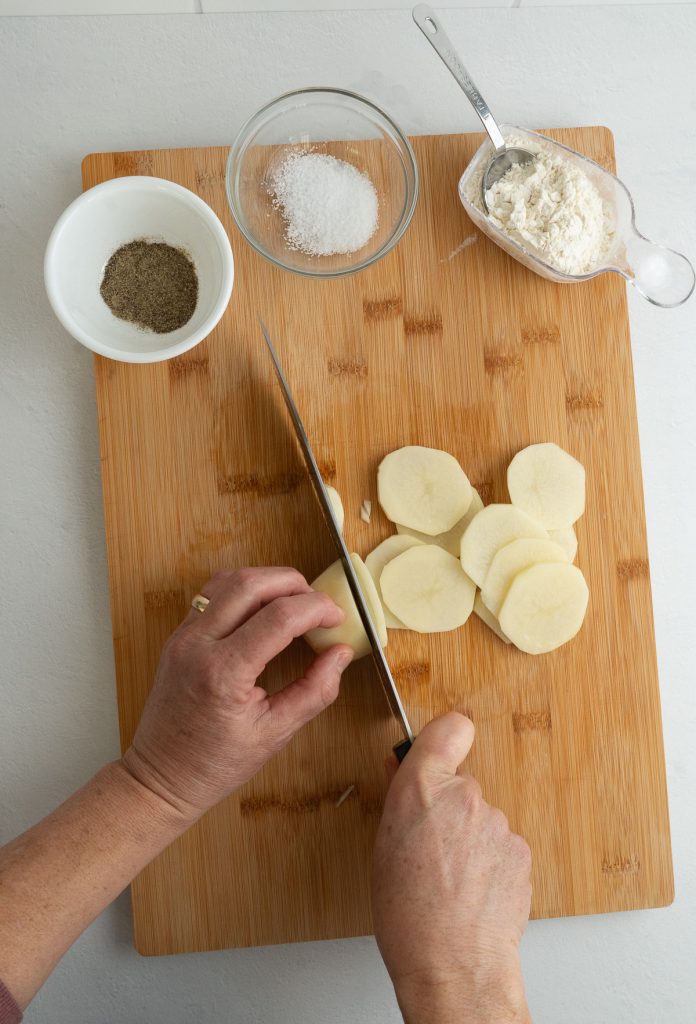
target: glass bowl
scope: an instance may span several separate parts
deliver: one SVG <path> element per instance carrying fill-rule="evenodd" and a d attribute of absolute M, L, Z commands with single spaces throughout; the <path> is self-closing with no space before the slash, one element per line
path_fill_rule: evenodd
<path fill-rule="evenodd" d="M 685 256 L 645 238 L 636 228 L 633 200 L 626 186 L 614 175 L 587 157 L 539 133 L 518 126 L 501 125 L 503 137 L 516 136 L 524 139 L 523 148 L 535 153 L 544 149 L 555 152 L 578 165 L 599 191 L 608 213 L 614 220 L 614 240 L 599 266 L 584 274 L 574 275 L 559 271 L 544 261 L 543 256 L 527 249 L 501 231 L 471 199 L 480 191 L 480 179 L 484 168 L 493 154 L 493 146 L 487 139 L 477 151 L 461 177 L 458 188 L 460 199 L 468 215 L 476 226 L 511 256 L 539 275 L 557 283 L 575 283 L 591 279 L 604 272 L 615 272 L 622 276 L 653 304 L 667 308 L 677 306 L 686 301 L 693 292 L 696 279 L 692 265 Z"/>
<path fill-rule="evenodd" d="M 348 91 L 331 88 L 310 88 L 284 94 L 262 108 L 243 126 L 231 148 L 226 170 L 226 191 L 232 215 L 241 232 L 258 252 L 277 266 L 302 275 L 327 278 L 343 276 L 370 266 L 392 249 L 408 227 L 417 202 L 419 179 L 414 153 L 405 135 L 387 115 L 368 100 Z M 312 255 L 290 245 L 286 238 L 286 223 L 274 197 L 270 182 L 275 171 L 289 154 L 309 152 L 330 155 L 352 164 L 371 179 L 378 196 L 378 223 L 374 234 L 361 249 L 348 254 Z"/>

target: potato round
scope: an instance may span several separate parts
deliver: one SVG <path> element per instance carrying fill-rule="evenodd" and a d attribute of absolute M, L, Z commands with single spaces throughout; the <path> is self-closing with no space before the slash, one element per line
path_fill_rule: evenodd
<path fill-rule="evenodd" d="M 413 537 L 405 535 L 395 535 L 388 538 L 377 546 L 372 552 L 366 556 L 365 565 L 371 575 L 378 593 L 382 602 L 385 621 L 387 628 L 405 628 L 403 623 L 392 613 L 386 604 L 381 590 L 380 579 L 384 567 L 394 558 L 422 542 Z"/>
<path fill-rule="evenodd" d="M 385 602 L 406 627 L 420 633 L 433 633 L 452 630 L 464 624 L 473 610 L 475 586 L 463 571 L 458 560 L 438 546 L 418 544 L 387 563 L 381 574 L 380 582 Z"/>
<path fill-rule="evenodd" d="M 521 537 L 535 537 L 548 539 L 548 534 L 540 524 L 517 507 L 507 504 L 493 504 L 486 507 L 476 515 L 462 537 L 460 554 L 463 569 L 479 587 L 483 586 L 487 572 L 497 551 L 507 544 Z"/>
<path fill-rule="evenodd" d="M 459 559 L 460 553 L 461 537 L 476 514 L 483 509 L 484 505 L 477 491 L 472 488 L 472 497 L 469 509 L 461 519 L 447 532 L 433 536 L 428 535 L 399 523 L 396 524 L 397 532 L 402 535 L 412 536 L 423 543 L 436 544 Z"/>
<path fill-rule="evenodd" d="M 480 592 L 477 592 L 474 603 L 473 611 L 495 635 L 507 645 L 511 643 L 509 639 L 503 632 L 497 619 L 485 605 L 482 600 Z"/>
<path fill-rule="evenodd" d="M 543 654 L 556 649 L 573 638 L 583 623 L 589 598 L 589 591 L 582 572 L 574 565 L 559 562 L 534 565 L 518 574 L 511 585 L 502 607 L 499 618 L 501 629 L 519 649 L 529 654 Z"/>
<path fill-rule="evenodd" d="M 574 562 L 577 553 L 578 541 L 575 529 L 571 526 L 561 529 L 548 531 L 550 539 L 561 546 L 565 550 L 568 562 Z"/>
<path fill-rule="evenodd" d="M 512 503 L 536 519 L 547 529 L 562 529 L 570 526 L 583 515 L 585 503 L 585 470 L 581 463 L 553 442 L 530 445 L 518 453 L 508 467 L 507 482 Z"/>
<path fill-rule="evenodd" d="M 496 552 L 481 589 L 482 601 L 494 616 L 498 616 L 508 590 L 514 578 L 523 570 L 536 563 L 568 562 L 566 553 L 562 547 L 549 539 L 531 538 L 520 538 L 501 548 Z"/>
<path fill-rule="evenodd" d="M 354 650 L 354 660 L 363 657 L 371 652 L 371 646 L 350 589 L 340 558 L 327 568 L 311 585 L 314 590 L 327 593 L 345 613 L 345 619 L 339 626 L 328 628 L 317 628 L 306 632 L 305 639 L 317 654 L 336 644 L 347 644 Z M 361 558 L 356 554 L 351 554 L 351 560 L 368 607 L 377 635 L 383 647 L 387 645 L 387 633 L 380 599 L 371 576 Z"/>
<path fill-rule="evenodd" d="M 339 493 L 332 485 L 325 485 L 326 490 L 331 504 L 338 529 L 342 534 L 345 518 L 344 507 Z"/>
<path fill-rule="evenodd" d="M 378 499 L 388 519 L 424 533 L 431 537 L 449 531 L 467 511 L 472 500 L 472 489 L 468 478 L 455 458 L 447 452 L 420 446 L 406 446 L 390 453 L 382 461 L 378 469 Z"/>

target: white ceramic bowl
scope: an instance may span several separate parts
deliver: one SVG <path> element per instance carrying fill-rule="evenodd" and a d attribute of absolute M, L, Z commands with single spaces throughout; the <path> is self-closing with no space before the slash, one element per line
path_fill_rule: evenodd
<path fill-rule="evenodd" d="M 183 353 L 204 339 L 220 320 L 228 304 L 233 286 L 234 266 L 232 250 L 225 229 L 214 211 L 193 192 L 168 180 L 145 176 L 129 176 L 112 179 L 85 192 L 64 211 L 51 233 L 44 260 L 44 278 L 49 301 L 60 322 L 73 337 L 94 352 L 116 360 L 137 363 L 161 361 Z M 199 286 L 197 306 L 189 322 L 173 332 L 161 334 L 139 328 L 114 316 L 100 295 L 100 286 L 106 262 L 121 245 L 139 238 L 166 242 L 187 252 L 195 264 Z"/>

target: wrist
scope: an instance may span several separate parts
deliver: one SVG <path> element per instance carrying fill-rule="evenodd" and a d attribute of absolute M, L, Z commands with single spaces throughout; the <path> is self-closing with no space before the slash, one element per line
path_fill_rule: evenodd
<path fill-rule="evenodd" d="M 424 973 L 394 981 L 396 996 L 406 1024 L 532 1024 L 526 1001 L 521 971 L 518 967 L 502 972 L 471 971 L 463 968 L 452 974 L 441 972 Z"/>
<path fill-rule="evenodd" d="M 159 812 L 165 819 L 174 823 L 179 822 L 184 830 L 194 824 L 202 815 L 206 808 L 198 807 L 178 793 L 171 780 L 164 775 L 147 756 L 143 755 L 135 745 L 131 745 L 124 753 L 117 763 L 130 778 L 135 786 L 150 804 L 159 808 Z"/>
<path fill-rule="evenodd" d="M 122 758 L 107 765 L 103 770 L 108 782 L 108 790 L 113 798 L 114 810 L 125 805 L 128 809 L 128 819 L 137 822 L 144 820 L 148 822 L 148 827 L 162 837 L 165 843 L 173 841 L 193 824 L 200 815 L 187 808 L 170 801 L 164 793 L 158 791 L 157 785 L 150 785 L 148 777 L 140 772 L 137 760 L 129 756 L 132 751 L 128 750 Z"/>

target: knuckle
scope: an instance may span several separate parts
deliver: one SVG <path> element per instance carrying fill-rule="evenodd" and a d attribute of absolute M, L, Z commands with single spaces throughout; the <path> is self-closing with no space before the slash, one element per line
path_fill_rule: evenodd
<path fill-rule="evenodd" d="M 184 654 L 188 646 L 188 638 L 181 626 L 172 632 L 165 642 L 163 648 L 162 653 L 167 659 L 176 660 L 180 659 Z"/>
<path fill-rule="evenodd" d="M 483 805 L 483 798 L 481 788 L 479 784 L 473 777 L 462 779 L 462 799 L 465 809 L 471 814 L 475 814 L 479 812 Z"/>
<path fill-rule="evenodd" d="M 196 678 L 196 689 L 204 700 L 220 698 L 226 691 L 224 676 L 220 669 L 219 659 L 211 653 L 207 652 L 199 656 L 197 665 Z"/>
<path fill-rule="evenodd" d="M 198 653 L 196 664 L 197 675 L 204 682 L 215 676 L 217 672 L 217 660 L 212 651 L 206 650 Z"/>
<path fill-rule="evenodd" d="M 237 568 L 220 568 L 212 576 L 211 581 L 216 587 L 222 590 L 242 590 L 246 591 L 255 586 L 259 575 L 259 570 L 252 567 L 241 567 Z"/>
<path fill-rule="evenodd" d="M 211 582 L 222 583 L 226 582 L 233 574 L 233 570 L 221 567 L 214 572 L 211 578 Z"/>
<path fill-rule="evenodd" d="M 516 833 L 512 833 L 511 838 L 511 846 L 514 855 L 521 868 L 527 871 L 531 870 L 532 860 L 532 854 L 529 846 L 525 839 Z"/>
<path fill-rule="evenodd" d="M 328 611 L 332 611 L 339 607 L 330 595 L 321 591 L 314 591 L 312 598 L 317 608 L 322 608 Z"/>
<path fill-rule="evenodd" d="M 287 566 L 282 568 L 282 572 L 286 574 L 290 580 L 307 585 L 308 586 L 306 578 L 296 568 Z"/>
<path fill-rule="evenodd" d="M 340 685 L 340 678 L 333 674 L 324 680 L 320 693 L 321 704 L 323 709 L 328 708 L 336 699 L 339 693 Z"/>
<path fill-rule="evenodd" d="M 432 807 L 436 797 L 436 790 L 433 785 L 432 779 L 426 774 L 418 771 L 409 781 L 408 785 L 401 785 L 394 790 L 394 798 L 395 804 L 410 813 L 414 808 L 421 808 L 428 809 Z"/>
<path fill-rule="evenodd" d="M 510 832 L 509 822 L 505 814 L 498 807 L 492 807 L 490 813 L 490 818 L 494 831 L 504 834 Z"/>
<path fill-rule="evenodd" d="M 242 590 L 248 590 L 253 588 L 257 585 L 259 577 L 259 571 L 252 567 L 242 567 L 229 571 L 226 575 L 226 580 L 229 585 Z"/>
<path fill-rule="evenodd" d="M 271 628 L 275 631 L 283 634 L 292 631 L 296 621 L 296 616 L 294 604 L 290 598 L 277 598 L 269 607 L 269 615 Z"/>

